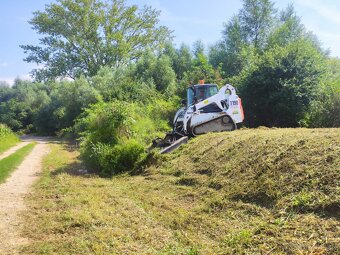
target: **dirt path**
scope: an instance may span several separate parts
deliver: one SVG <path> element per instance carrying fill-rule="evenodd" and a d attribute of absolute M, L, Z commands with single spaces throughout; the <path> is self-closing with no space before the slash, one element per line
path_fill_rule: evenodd
<path fill-rule="evenodd" d="M 6 151 L 0 154 L 0 160 L 10 155 L 19 149 L 23 147 L 29 143 L 28 141 L 23 141 L 25 142 L 22 142 L 12 147 Z"/>
<path fill-rule="evenodd" d="M 49 150 L 48 144 L 48 140 L 44 140 L 44 138 L 35 139 L 31 137 L 26 137 L 23 142 L 27 144 L 30 141 L 37 141 L 36 145 L 32 151 L 24 160 L 13 174 L 8 178 L 6 182 L 0 185 L 0 254 L 18 254 L 16 248 L 20 245 L 28 241 L 20 235 L 20 229 L 22 222 L 22 220 L 19 215 L 26 209 L 24 202 L 24 198 L 28 193 L 32 185 L 37 179 L 41 170 L 41 163 L 43 156 L 47 154 Z"/>

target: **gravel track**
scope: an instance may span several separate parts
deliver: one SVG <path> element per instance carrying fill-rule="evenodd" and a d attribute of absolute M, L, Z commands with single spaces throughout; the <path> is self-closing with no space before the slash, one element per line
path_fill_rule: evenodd
<path fill-rule="evenodd" d="M 12 154 L 29 143 L 28 141 L 23 141 L 25 142 L 22 142 L 12 147 L 6 151 L 1 154 L 0 155 L 0 160 L 1 160 L 6 157 Z"/>
<path fill-rule="evenodd" d="M 18 149 L 32 141 L 37 141 L 36 145 L 30 153 L 6 181 L 6 182 L 0 185 L 0 254 L 19 254 L 18 248 L 19 246 L 28 242 L 26 238 L 20 235 L 20 232 L 23 222 L 20 216 L 27 208 L 24 202 L 25 196 L 29 195 L 30 189 L 33 183 L 37 180 L 42 169 L 42 158 L 49 152 L 49 148 L 48 144 L 50 140 L 39 137 L 35 139 L 34 137 L 24 137 L 23 142 L 9 150 L 5 152 L 7 156 L 12 152 L 13 153 Z"/>

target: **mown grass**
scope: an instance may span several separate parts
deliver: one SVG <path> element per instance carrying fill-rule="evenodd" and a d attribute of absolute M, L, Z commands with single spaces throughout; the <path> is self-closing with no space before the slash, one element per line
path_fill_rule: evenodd
<path fill-rule="evenodd" d="M 2 124 L 0 124 L 0 154 L 16 144 L 20 141 L 19 139 L 9 128 Z"/>
<path fill-rule="evenodd" d="M 52 153 L 44 159 L 44 176 L 36 186 L 35 191 L 29 199 L 30 212 L 26 217 L 25 235 L 31 239 L 31 243 L 23 248 L 22 254 L 340 254 L 339 223 L 339 155 L 340 134 L 339 129 L 257 129 L 253 130 L 241 130 L 229 133 L 204 135 L 195 139 L 172 154 L 154 157 L 147 168 L 138 175 L 132 173 L 105 179 L 92 174 L 85 174 L 77 152 L 54 144 Z"/>
<path fill-rule="evenodd" d="M 28 153 L 32 151 L 32 150 L 35 145 L 34 143 L 29 143 L 31 144 L 26 145 L 7 157 L 0 160 L 0 183 L 4 182 L 6 179 L 11 173 L 11 172 L 15 170 L 18 165 L 22 162 Z"/>

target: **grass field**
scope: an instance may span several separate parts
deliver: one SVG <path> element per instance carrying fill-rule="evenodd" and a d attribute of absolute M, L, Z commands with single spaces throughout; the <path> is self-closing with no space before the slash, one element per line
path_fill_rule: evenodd
<path fill-rule="evenodd" d="M 0 154 L 16 144 L 17 143 L 19 142 L 19 138 L 12 132 L 11 133 L 10 129 L 5 126 L 1 124 L 0 125 Z"/>
<path fill-rule="evenodd" d="M 339 210 L 340 198 L 339 177 L 340 129 L 257 129 L 253 130 L 241 130 L 228 133 L 204 135 L 194 139 L 173 154 L 151 157 L 146 168 L 142 171 L 116 176 L 111 179 L 100 178 L 93 174 L 85 174 L 77 152 L 68 146 L 52 145 L 52 153 L 44 159 L 44 174 L 28 201 L 30 208 L 23 231 L 32 242 L 23 248 L 22 254 L 316 254 L 340 254 L 340 238 Z"/>
<path fill-rule="evenodd" d="M 34 143 L 29 143 L 31 144 L 26 145 L 7 157 L 0 160 L 0 183 L 4 182 L 11 172 L 16 169 L 16 168 L 24 159 L 27 154 L 32 150 L 35 145 Z"/>

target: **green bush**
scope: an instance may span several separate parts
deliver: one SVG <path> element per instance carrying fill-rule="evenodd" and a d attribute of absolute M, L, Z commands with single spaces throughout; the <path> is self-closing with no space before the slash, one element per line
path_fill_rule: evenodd
<path fill-rule="evenodd" d="M 114 145 L 110 145 L 98 142 L 99 143 L 92 143 L 82 144 L 82 151 L 81 149 L 82 156 L 86 164 L 98 172 L 103 176 L 111 176 L 119 173 L 128 171 L 133 170 L 136 165 L 136 163 L 142 159 L 144 155 L 144 146 L 137 141 L 132 139 L 126 141 L 126 142 Z"/>
<path fill-rule="evenodd" d="M 133 170 L 136 164 L 143 156 L 144 150 L 144 146 L 137 142 L 137 141 L 133 139 L 125 142 L 125 143 L 114 146 L 107 150 L 105 154 L 101 156 L 101 162 L 102 170 L 101 168 L 102 173 L 106 175 L 110 175 L 128 171 Z"/>
<path fill-rule="evenodd" d="M 50 102 L 42 107 L 36 115 L 34 122 L 38 133 L 53 135 L 63 129 L 68 128 L 74 125 L 74 121 L 86 107 L 97 102 L 102 100 L 98 91 L 90 85 L 88 81 L 83 77 L 81 77 L 72 82 L 66 81 L 51 83 L 49 85 L 51 89 L 50 98 Z"/>
<path fill-rule="evenodd" d="M 311 103 L 309 110 L 306 114 L 304 119 L 301 121 L 301 125 L 308 127 L 316 128 L 321 127 L 340 127 L 340 114 L 339 116 L 340 108 L 340 77 L 339 77 L 326 83 L 324 87 L 322 88 L 318 98 Z"/>
<path fill-rule="evenodd" d="M 288 44 L 284 47 L 274 46 L 266 51 L 257 61 L 252 70 L 242 70 L 239 90 L 240 95 L 244 103 L 243 105 L 245 113 L 245 124 L 251 127 L 263 126 L 290 127 L 297 127 L 308 110 L 310 104 L 318 95 L 320 88 L 320 84 L 326 72 L 324 64 L 325 60 L 324 56 L 308 41 L 302 40 Z"/>
<path fill-rule="evenodd" d="M 12 87 L 6 89 L 4 88 L 0 89 L 0 122 L 5 124 L 15 131 L 32 132 L 36 131 L 32 125 L 34 119 L 42 107 L 49 103 L 50 99 L 47 92 L 47 85 L 39 83 L 35 83 L 28 81 L 22 81 L 17 79 Z"/>
<path fill-rule="evenodd" d="M 10 128 L 5 125 L 0 123 L 0 153 L 1 153 L 6 150 L 13 146 L 17 143 L 19 142 L 19 138 L 14 134 Z"/>
<path fill-rule="evenodd" d="M 0 124 L 0 136 L 1 138 L 9 135 L 13 133 L 12 132 L 6 125 L 2 124 Z"/>
<path fill-rule="evenodd" d="M 165 101 L 161 99 L 151 100 L 150 105 L 144 105 L 140 103 L 131 103 L 120 101 L 115 101 L 106 103 L 102 102 L 95 104 L 88 108 L 76 122 L 75 129 L 80 135 L 81 145 L 81 155 L 87 165 L 105 176 L 108 176 L 122 172 L 133 170 L 138 162 L 143 159 L 145 148 L 150 144 L 152 139 L 163 134 L 165 130 L 169 130 L 168 119 L 174 108 L 173 104 Z"/>

